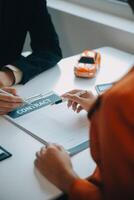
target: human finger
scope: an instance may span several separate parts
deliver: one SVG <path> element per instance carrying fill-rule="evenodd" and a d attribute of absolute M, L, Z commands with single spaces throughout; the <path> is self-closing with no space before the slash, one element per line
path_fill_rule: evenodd
<path fill-rule="evenodd" d="M 78 103 L 74 102 L 72 104 L 72 108 L 74 112 L 77 110 Z"/>
<path fill-rule="evenodd" d="M 72 106 L 73 101 L 69 100 L 68 101 L 67 105 L 68 107 L 68 108 Z"/>
<path fill-rule="evenodd" d="M 9 112 L 1 111 L 0 112 L 0 116 L 7 114 Z"/>
<path fill-rule="evenodd" d="M 47 146 L 46 152 L 52 152 L 53 153 L 59 151 L 63 151 L 65 149 L 60 145 L 55 143 L 51 143 L 51 144 Z"/>
<path fill-rule="evenodd" d="M 81 97 L 80 97 L 77 95 L 67 94 L 66 97 L 70 102 L 71 100 L 71 106 L 72 104 L 73 103 L 75 102 L 79 104 L 81 103 Z"/>
<path fill-rule="evenodd" d="M 0 107 L 1 116 L 2 115 L 4 115 L 12 111 L 14 109 L 8 108 L 4 108 Z"/>
<path fill-rule="evenodd" d="M 53 143 L 53 144 L 57 149 L 61 151 L 65 149 L 64 148 L 63 146 L 56 143 Z"/>
<path fill-rule="evenodd" d="M 21 106 L 21 103 L 17 103 L 11 102 L 0 101 L 0 109 L 7 110 L 5 109 L 10 110 L 11 110 L 20 106 Z"/>
<path fill-rule="evenodd" d="M 15 88 L 9 87 L 4 87 L 3 90 L 16 96 L 17 94 L 17 92 Z"/>
<path fill-rule="evenodd" d="M 39 164 L 39 160 L 36 158 L 34 162 L 34 164 L 38 169 Z"/>
<path fill-rule="evenodd" d="M 76 112 L 79 113 L 83 110 L 83 107 L 82 106 L 78 106 Z"/>
<path fill-rule="evenodd" d="M 37 159 L 39 159 L 41 156 L 41 152 L 39 150 L 37 153 L 36 151 L 36 155 L 35 153 Z"/>
<path fill-rule="evenodd" d="M 40 151 L 40 155 L 42 155 L 46 152 L 47 148 L 45 145 L 44 147 L 42 147 Z"/>
<path fill-rule="evenodd" d="M 62 97 L 65 98 L 67 96 L 65 95 L 71 94 L 75 94 L 81 91 L 82 90 L 77 89 L 73 89 L 75 90 L 72 90 L 63 94 Z"/>
<path fill-rule="evenodd" d="M 19 103 L 23 103 L 23 99 L 17 96 L 11 96 L 6 94 L 0 93 L 0 100 L 3 101 L 8 102 Z"/>

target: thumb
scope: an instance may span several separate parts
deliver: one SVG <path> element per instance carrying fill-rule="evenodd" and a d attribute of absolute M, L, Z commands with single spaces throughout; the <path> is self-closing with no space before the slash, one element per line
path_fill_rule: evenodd
<path fill-rule="evenodd" d="M 3 90 L 7 92 L 16 96 L 17 96 L 17 92 L 15 88 L 7 87 L 3 88 Z"/>

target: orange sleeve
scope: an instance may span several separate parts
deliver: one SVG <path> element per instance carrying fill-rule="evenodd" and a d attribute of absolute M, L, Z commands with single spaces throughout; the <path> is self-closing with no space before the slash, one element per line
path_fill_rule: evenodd
<path fill-rule="evenodd" d="M 127 200 L 125 199 L 134 200 L 134 66 L 131 71 L 102 96 L 99 103 L 97 108 L 94 112 L 91 118 L 90 140 L 91 142 L 90 146 L 93 158 L 99 167 L 101 177 L 103 184 L 101 188 L 103 192 L 103 199 L 114 200 Z"/>
<path fill-rule="evenodd" d="M 96 109 L 92 114 L 91 120 L 90 139 L 90 147 L 92 156 L 98 167 L 95 173 L 87 180 L 77 179 L 73 184 L 70 191 L 70 200 L 100 200 L 104 199 L 113 200 L 127 200 L 125 199 L 134 200 L 134 135 L 134 66 L 131 71 L 114 86 L 101 97 L 99 104 L 96 104 Z"/>
<path fill-rule="evenodd" d="M 74 182 L 71 188 L 70 195 L 70 200 L 88 200 L 86 199 L 95 200 L 100 200 L 102 199 L 100 190 L 97 186 L 86 180 L 82 179 L 78 179 L 75 181 Z"/>

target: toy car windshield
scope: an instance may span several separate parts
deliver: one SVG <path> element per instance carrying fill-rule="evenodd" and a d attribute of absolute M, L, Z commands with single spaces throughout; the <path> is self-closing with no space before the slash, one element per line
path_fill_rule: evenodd
<path fill-rule="evenodd" d="M 86 57 L 82 56 L 79 61 L 79 63 L 92 64 L 96 63 L 95 62 L 93 57 Z"/>

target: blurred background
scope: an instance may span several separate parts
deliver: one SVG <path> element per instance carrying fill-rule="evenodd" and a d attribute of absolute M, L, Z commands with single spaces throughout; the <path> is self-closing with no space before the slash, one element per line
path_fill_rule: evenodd
<path fill-rule="evenodd" d="M 130 53 L 134 53 L 134 18 L 131 10 L 127 3 L 127 0 L 48 0 L 47 2 L 50 14 L 55 25 L 57 32 L 59 36 L 61 47 L 63 51 L 63 56 L 65 57 L 77 54 L 86 49 L 91 49 L 98 48 L 104 46 L 110 46 Z M 29 38 L 28 36 L 23 50 L 29 50 Z"/>

